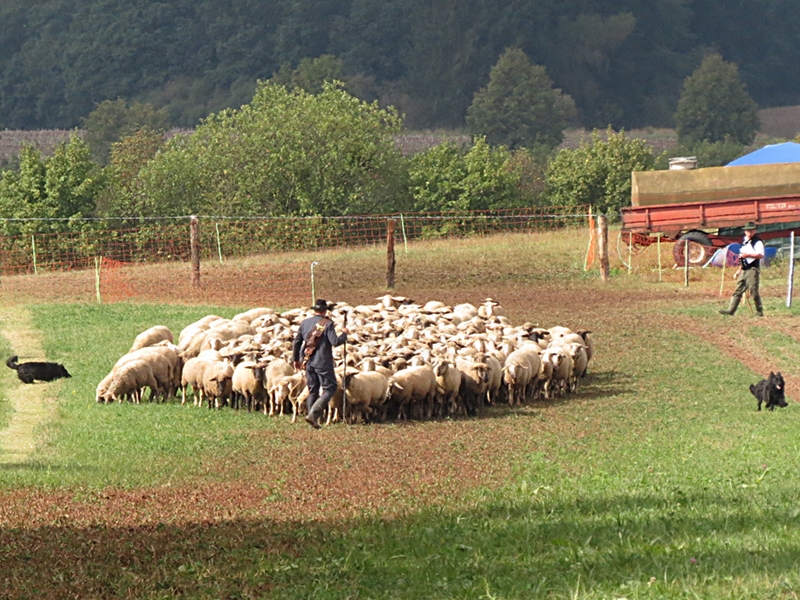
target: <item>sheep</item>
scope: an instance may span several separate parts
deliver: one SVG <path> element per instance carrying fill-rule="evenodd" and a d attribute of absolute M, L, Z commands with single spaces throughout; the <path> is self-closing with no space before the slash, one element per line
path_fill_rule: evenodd
<path fill-rule="evenodd" d="M 169 328 L 165 326 L 154 326 L 137 335 L 129 352 L 133 352 L 138 349 L 154 345 L 165 340 L 171 343 L 173 342 L 173 335 Z"/>
<path fill-rule="evenodd" d="M 257 307 L 259 308 L 254 308 L 234 316 L 231 320 L 234 321 L 242 321 L 252 325 L 255 320 L 266 315 L 274 315 L 275 313 L 274 309 L 265 307 Z"/>
<path fill-rule="evenodd" d="M 215 315 L 209 315 L 187 326 L 180 332 L 179 336 L 178 347 L 181 352 L 185 351 L 191 341 L 196 335 L 209 329 L 211 323 L 223 319 Z"/>
<path fill-rule="evenodd" d="M 265 390 L 270 390 L 272 386 L 273 381 L 282 376 L 293 375 L 295 371 L 294 367 L 286 360 L 282 358 L 278 358 L 267 362 L 260 362 L 254 368 L 256 376 L 262 378 L 262 384 Z M 263 408 L 265 415 L 274 416 L 276 406 L 268 394 L 267 402 Z"/>
<path fill-rule="evenodd" d="M 591 360 L 594 354 L 594 340 L 589 330 L 582 329 L 575 332 L 583 338 L 583 342 L 586 347 L 587 357 L 587 362 Z"/>
<path fill-rule="evenodd" d="M 127 397 L 137 404 L 141 402 L 142 389 L 148 386 L 151 390 L 151 395 L 156 393 L 158 386 L 148 362 L 140 359 L 127 362 L 119 367 L 107 387 L 103 397 L 107 403 L 116 400 L 122 402 L 123 398 Z"/>
<path fill-rule="evenodd" d="M 240 399 L 243 401 L 249 413 L 253 410 L 254 406 L 265 401 L 265 390 L 263 386 L 262 378 L 256 377 L 253 369 L 257 363 L 251 360 L 245 360 L 236 365 L 232 376 L 231 383 L 234 407 L 238 408 Z"/>
<path fill-rule="evenodd" d="M 211 364 L 221 361 L 222 359 L 218 352 L 214 351 L 207 352 L 190 359 L 185 362 L 183 366 L 181 379 L 182 399 L 181 405 L 186 403 L 186 392 L 189 387 L 193 388 L 194 404 L 201 407 L 204 399 L 203 390 L 203 382 L 204 372 Z"/>
<path fill-rule="evenodd" d="M 150 400 L 160 397 L 165 401 L 174 385 L 175 352 L 170 348 L 156 345 L 144 347 L 124 355 L 119 359 L 112 369 L 113 371 L 118 369 L 126 363 L 139 360 L 145 360 L 150 365 L 151 371 L 158 385 L 152 391 Z"/>
<path fill-rule="evenodd" d="M 573 368 L 569 385 L 569 391 L 574 393 L 577 389 L 578 385 L 578 381 L 585 373 L 588 363 L 588 356 L 586 348 L 583 344 L 572 343 L 562 347 L 570 354 L 573 361 Z"/>
<path fill-rule="evenodd" d="M 476 415 L 479 408 L 483 406 L 483 401 L 488 390 L 490 377 L 488 364 L 483 363 L 457 359 L 456 366 L 462 375 L 461 394 L 467 414 L 472 415 Z"/>
<path fill-rule="evenodd" d="M 558 396 L 563 396 L 566 391 L 568 391 L 569 382 L 572 376 L 573 368 L 573 360 L 571 354 L 564 348 L 560 346 L 556 346 L 545 350 L 542 358 L 548 360 L 552 363 L 553 367 L 551 385 L 555 385 Z"/>
<path fill-rule="evenodd" d="M 234 369 L 232 363 L 227 359 L 212 362 L 204 369 L 202 384 L 203 396 L 208 399 L 208 408 L 220 408 L 231 400 L 232 392 L 232 378 Z"/>
<path fill-rule="evenodd" d="M 344 376 L 344 387 L 347 393 L 347 408 L 350 415 L 345 415 L 345 419 L 352 423 L 356 423 L 361 419 L 367 418 L 374 412 L 382 413 L 382 409 L 389 392 L 389 380 L 382 374 L 376 371 L 362 372 L 349 373 Z"/>
<path fill-rule="evenodd" d="M 279 375 L 273 378 L 270 384 L 270 388 L 267 392 L 267 396 L 270 400 L 273 406 L 279 407 L 279 414 L 283 416 L 285 401 L 290 401 L 292 408 L 292 417 L 291 422 L 294 423 L 300 411 L 299 409 L 298 400 L 301 394 L 307 387 L 305 375 L 303 371 L 299 371 L 290 375 Z"/>
<path fill-rule="evenodd" d="M 410 411 L 411 416 L 424 414 L 427 406 L 433 403 L 437 388 L 435 375 L 432 366 L 427 365 L 406 368 L 394 374 L 389 380 L 390 393 L 387 402 L 396 413 L 398 419 L 407 419 Z"/>
<path fill-rule="evenodd" d="M 483 356 L 482 362 L 488 366 L 488 378 L 486 395 L 487 403 L 492 404 L 498 402 L 501 393 L 501 389 L 503 381 L 503 366 L 497 358 L 488 354 Z"/>
<path fill-rule="evenodd" d="M 480 305 L 463 304 L 452 307 L 438 301 L 416 304 L 409 300 L 385 295 L 377 304 L 352 306 L 340 302 L 329 314 L 338 327 L 347 319 L 353 342 L 347 349 L 347 372 L 381 373 L 391 384 L 383 406 L 360 406 L 347 416 L 348 420 L 376 420 L 388 411 L 400 419 L 437 417 L 464 412 L 475 414 L 481 406 L 508 400 L 512 405 L 536 398 L 575 391 L 594 349 L 589 330 L 573 330 L 559 326 L 546 329 L 530 322 L 513 327 L 497 302 L 489 298 Z M 292 402 L 294 421 L 300 412 L 305 387 L 303 373 L 295 373 L 291 365 L 292 342 L 302 319 L 311 313 L 304 307 L 277 313 L 267 308 L 254 308 L 229 319 L 211 315 L 183 329 L 176 346 L 165 339 L 123 357 L 121 364 L 141 357 L 151 361 L 159 395 L 170 397 L 180 385 L 184 404 L 188 385 L 192 385 L 197 404 L 207 395 L 202 381 L 210 362 L 218 363 L 227 357 L 233 370 L 230 383 L 231 406 L 238 408 L 242 402 L 267 414 L 284 413 L 286 399 Z M 424 368 L 433 371 L 433 396 L 414 390 L 408 391 L 401 381 L 412 371 Z M 98 386 L 95 397 L 102 402 L 119 364 Z M 341 383 L 327 415 L 330 421 L 341 412 Z M 334 348 L 337 374 L 342 372 L 345 357 L 342 347 Z M 228 392 L 208 389 L 220 403 L 228 399 Z M 573 366 L 568 379 L 563 378 L 567 353 Z M 518 373 L 527 359 L 529 371 Z M 571 345 L 580 343 L 582 351 Z"/>
<path fill-rule="evenodd" d="M 454 364 L 446 360 L 440 359 L 435 362 L 433 367 L 437 385 L 437 392 L 436 403 L 433 416 L 443 416 L 447 414 L 455 414 L 458 409 L 458 401 L 462 380 L 461 372 L 456 368 Z"/>
<path fill-rule="evenodd" d="M 533 379 L 538 376 L 540 366 L 537 360 L 535 366 L 532 360 L 533 353 L 524 348 L 520 348 L 509 355 L 503 367 L 503 380 L 507 387 L 509 405 L 519 404 L 524 402 L 526 398 L 526 391 L 529 387 Z"/>

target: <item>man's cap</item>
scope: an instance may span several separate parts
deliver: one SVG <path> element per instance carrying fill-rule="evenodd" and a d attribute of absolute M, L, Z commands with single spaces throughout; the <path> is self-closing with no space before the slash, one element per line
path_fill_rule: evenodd
<path fill-rule="evenodd" d="M 332 303 L 328 303 L 325 299 L 317 299 L 315 303 L 311 308 L 315 311 L 319 312 L 332 310 L 336 306 Z"/>
<path fill-rule="evenodd" d="M 743 229 L 746 230 L 756 230 L 757 228 L 756 224 L 752 221 L 750 221 L 744 225 Z"/>

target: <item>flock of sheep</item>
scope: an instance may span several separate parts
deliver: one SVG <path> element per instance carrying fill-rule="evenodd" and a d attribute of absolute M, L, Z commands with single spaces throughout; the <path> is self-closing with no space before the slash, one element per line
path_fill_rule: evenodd
<path fill-rule="evenodd" d="M 328 409 L 327 423 L 342 419 L 348 422 L 435 418 L 464 414 L 475 415 L 482 406 L 499 403 L 520 404 L 531 400 L 552 399 L 576 390 L 595 350 L 589 330 L 572 331 L 565 327 L 540 328 L 529 323 L 513 327 L 500 305 L 489 298 L 481 305 L 462 304 L 452 307 L 435 300 L 420 306 L 407 298 L 385 295 L 377 304 L 351 306 L 341 301 L 329 314 L 339 332 L 345 323 L 350 331 L 347 345 L 334 348 L 339 387 Z M 196 406 L 244 408 L 270 415 L 292 412 L 292 422 L 305 411 L 306 375 L 292 366 L 292 343 L 301 321 L 312 314 L 311 309 L 294 309 L 279 314 L 269 308 L 256 308 L 227 319 L 212 314 L 182 329 L 176 345 L 168 327 L 154 326 L 137 336 L 129 352 L 121 357 L 97 387 L 96 400 L 100 403 L 128 400 L 139 404 L 146 389 L 150 389 L 150 400 L 165 401 L 180 394 L 182 405 L 190 399 Z"/>

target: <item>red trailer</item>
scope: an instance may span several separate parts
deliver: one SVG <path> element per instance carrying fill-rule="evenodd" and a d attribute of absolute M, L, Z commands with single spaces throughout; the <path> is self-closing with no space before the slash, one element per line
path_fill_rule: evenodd
<path fill-rule="evenodd" d="M 693 266 L 705 265 L 717 249 L 742 240 L 742 225 L 751 220 L 757 224 L 759 236 L 765 240 L 788 237 L 791 232 L 800 233 L 800 164 L 710 168 L 691 171 L 668 171 L 633 173 L 632 206 L 622 209 L 622 224 L 620 240 L 635 252 L 656 242 L 659 236 L 663 241 L 675 242 L 673 253 L 676 264 L 683 266 L 687 243 L 689 247 L 689 263 Z"/>

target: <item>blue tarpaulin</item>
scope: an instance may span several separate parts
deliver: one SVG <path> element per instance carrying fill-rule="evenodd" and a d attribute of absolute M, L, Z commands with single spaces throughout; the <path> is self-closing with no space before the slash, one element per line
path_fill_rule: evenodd
<path fill-rule="evenodd" d="M 800 144 L 792 142 L 768 145 L 748 154 L 738 158 L 731 162 L 725 166 L 740 166 L 770 164 L 789 163 L 800 162 Z"/>

